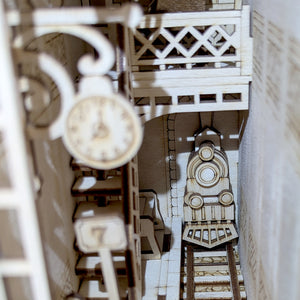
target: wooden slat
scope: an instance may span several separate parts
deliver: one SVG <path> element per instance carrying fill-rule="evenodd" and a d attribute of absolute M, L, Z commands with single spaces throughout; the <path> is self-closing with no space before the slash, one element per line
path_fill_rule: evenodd
<path fill-rule="evenodd" d="M 195 272 L 199 272 L 203 271 L 208 272 L 225 271 L 228 271 L 228 265 L 213 265 L 209 266 L 205 265 L 207 266 L 194 266 L 194 270 Z M 237 266 L 237 270 L 240 270 L 240 266 L 238 264 Z M 186 267 L 185 267 L 183 269 L 186 273 Z"/>
<path fill-rule="evenodd" d="M 251 76 L 227 76 L 229 77 L 223 76 L 225 77 L 218 77 L 214 78 L 210 77 L 195 78 L 185 82 L 185 87 L 192 88 L 197 88 L 200 92 L 204 89 L 201 87 L 212 87 L 215 89 L 216 86 L 224 87 L 228 85 L 236 86 L 237 85 L 248 85 L 251 80 Z M 182 78 L 176 77 L 178 78 L 161 79 L 153 81 L 149 80 L 141 80 L 133 82 L 133 88 L 139 90 L 156 87 L 160 87 L 162 86 L 176 90 L 176 87 L 178 90 L 183 89 L 182 84 Z M 135 89 L 134 94 L 136 96 L 140 96 Z M 153 95 L 152 93 L 148 93 L 149 95 Z M 200 84 L 201 88 L 198 88 Z M 161 91 L 160 94 L 161 96 Z M 144 96 L 146 95 L 141 95 Z"/>
<path fill-rule="evenodd" d="M 189 300 L 193 300 L 194 298 L 194 276 L 193 253 L 193 249 L 191 245 L 187 245 L 187 286 L 187 295 L 186 299 Z"/>
<path fill-rule="evenodd" d="M 226 245 L 227 251 L 228 263 L 229 267 L 230 275 L 231 288 L 233 296 L 232 300 L 241 300 L 241 298 L 239 284 L 236 268 L 236 264 L 234 255 L 233 250 L 232 244 L 230 243 Z"/>
<path fill-rule="evenodd" d="M 84 201 L 80 202 L 74 214 L 74 221 L 79 218 L 92 217 L 110 214 L 117 214 L 122 215 L 122 205 L 121 201 L 114 201 L 110 203 L 110 205 L 103 207 L 99 207 L 96 202 L 87 202 Z"/>
<path fill-rule="evenodd" d="M 121 177 L 117 176 L 113 176 L 115 177 L 108 177 L 107 179 L 103 180 L 98 180 L 97 181 L 95 177 L 78 177 L 72 187 L 72 195 L 75 196 L 85 196 L 90 195 L 94 196 L 113 195 L 117 195 L 121 194 L 122 185 L 122 181 Z"/>
<path fill-rule="evenodd" d="M 86 299 L 108 299 L 108 294 L 104 285 L 101 280 L 84 280 L 81 285 L 79 290 L 79 294 L 83 296 Z M 120 294 L 121 299 L 125 299 L 127 294 L 127 278 L 125 277 L 119 277 L 118 279 Z"/>
<path fill-rule="evenodd" d="M 230 292 L 196 292 L 193 299 L 196 300 L 217 300 L 224 299 L 228 300 L 232 300 L 232 293 Z M 246 294 L 245 292 L 241 292 L 241 295 L 242 299 L 246 299 Z M 183 293 L 183 297 L 185 297 L 187 293 Z"/>
<path fill-rule="evenodd" d="M 97 256 L 85 256 L 81 257 L 77 264 L 75 268 L 76 272 L 77 275 L 82 274 L 86 275 L 87 276 L 93 276 L 102 275 L 101 267 L 102 263 L 102 261 L 101 257 Z M 113 255 L 113 259 L 114 267 L 116 271 L 116 273 L 121 275 L 121 274 L 125 275 L 126 274 L 126 270 L 125 255 L 121 256 L 117 256 Z"/>
<path fill-rule="evenodd" d="M 170 27 L 173 26 L 183 26 L 186 24 L 186 20 L 189 20 L 189 25 L 198 25 L 219 24 L 223 24 L 236 23 L 238 18 L 239 19 L 241 15 L 241 11 L 211 11 L 207 12 L 200 12 L 172 13 L 166 14 L 146 15 L 139 24 L 138 28 L 156 28 L 160 26 Z"/>
<path fill-rule="evenodd" d="M 206 257 L 218 257 L 227 256 L 227 255 L 226 251 L 204 251 L 202 252 L 195 252 L 194 255 L 195 258 Z"/>
<path fill-rule="evenodd" d="M 183 78 L 192 80 L 196 78 L 218 77 L 229 76 L 240 76 L 240 69 L 235 67 L 231 68 L 224 68 L 216 69 L 184 70 L 180 70 L 180 73 L 173 70 L 168 70 L 157 72 L 155 74 L 155 80 L 168 80 L 174 78 Z M 133 72 L 132 77 L 134 81 L 149 80 L 153 80 L 153 72 Z"/>
<path fill-rule="evenodd" d="M 224 283 L 230 283 L 230 276 L 222 275 L 218 275 L 220 276 L 198 276 L 194 277 L 194 280 L 195 284 L 205 284 Z M 241 275 L 238 276 L 238 281 L 241 282 L 243 282 L 243 276 Z M 188 278 L 184 277 L 183 280 L 184 283 L 186 283 Z"/>
<path fill-rule="evenodd" d="M 1 259 L 0 262 L 0 277 L 10 277 L 14 276 L 17 277 L 28 276 L 32 275 L 32 266 L 31 266 L 29 261 L 24 259 Z"/>
<path fill-rule="evenodd" d="M 0 208 L 3 209 L 12 209 L 22 205 L 21 200 L 22 199 L 18 199 L 16 191 L 14 189 L 6 188 L 2 188 L 4 189 L 0 189 Z"/>

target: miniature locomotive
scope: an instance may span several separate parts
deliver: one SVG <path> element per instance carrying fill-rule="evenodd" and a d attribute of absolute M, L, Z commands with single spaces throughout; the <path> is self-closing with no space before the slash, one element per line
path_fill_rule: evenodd
<path fill-rule="evenodd" d="M 238 236 L 234 225 L 235 213 L 235 209 L 234 198 L 230 182 L 228 160 L 226 154 L 222 149 L 220 135 L 215 131 L 208 128 L 198 134 L 195 139 L 195 149 L 190 155 L 187 166 L 187 173 L 186 188 L 184 198 L 184 226 L 183 239 L 207 248 L 212 248 L 236 238 Z"/>

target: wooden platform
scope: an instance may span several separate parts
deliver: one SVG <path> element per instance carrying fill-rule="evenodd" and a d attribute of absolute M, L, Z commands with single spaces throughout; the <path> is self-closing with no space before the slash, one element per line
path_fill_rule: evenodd
<path fill-rule="evenodd" d="M 78 177 L 74 183 L 71 191 L 73 196 L 97 196 L 116 195 L 120 195 L 122 187 L 122 180 L 121 176 L 110 176 L 103 180 L 98 180 L 94 177 Z"/>

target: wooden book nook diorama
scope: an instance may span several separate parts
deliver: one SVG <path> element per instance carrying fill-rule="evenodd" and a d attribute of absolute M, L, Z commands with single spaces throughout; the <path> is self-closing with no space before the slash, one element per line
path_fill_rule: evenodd
<path fill-rule="evenodd" d="M 74 7 L 46 8 L 41 6 L 20 8 L 0 5 L 0 45 L 11 45 L 2 59 L 11 73 L 2 81 L 7 83 L 6 97 L 10 105 L 3 105 L 3 132 L 11 117 L 17 121 L 11 130 L 21 163 L 17 166 L 7 158 L 12 178 L 17 178 L 17 170 L 23 170 L 22 177 L 31 178 L 26 191 L 16 183 L 4 191 L 8 197 L 15 186 L 14 194 L 23 199 L 25 203 L 14 203 L 20 218 L 22 235 L 34 237 L 30 242 L 24 239 L 25 253 L 33 253 L 22 260 L 23 268 L 10 268 L 9 261 L 4 275 L 25 275 L 31 280 L 32 300 L 51 300 L 54 294 L 46 272 L 52 260 L 44 257 L 43 240 L 39 233 L 38 216 L 34 208 L 36 199 L 44 194 L 43 187 L 48 178 L 39 179 L 39 162 L 29 167 L 27 157 L 31 157 L 30 163 L 38 160 L 26 143 L 52 143 L 60 137 L 71 158 L 69 170 L 74 179 L 67 196 L 74 202 L 74 210 L 68 222 L 74 222 L 74 244 L 72 249 L 76 263 L 66 266 L 73 284 L 63 286 L 60 299 L 114 300 L 245 299 L 243 279 L 238 263 L 238 256 L 232 246 L 238 236 L 235 224 L 235 199 L 230 177 L 231 167 L 226 152 L 222 147 L 222 128 L 204 127 L 193 136 L 194 149 L 186 150 L 184 161 L 175 153 L 175 146 L 181 138 L 168 125 L 172 120 L 162 119 L 168 115 L 191 113 L 196 114 L 247 110 L 249 102 L 249 85 L 252 79 L 252 39 L 249 34 L 249 7 L 237 0 L 159 1 L 138 1 L 141 5 L 119 1 L 105 1 L 107 7 L 97 6 L 102 1 L 82 1 L 82 6 Z M 153 120 L 163 120 L 167 125 L 162 134 L 166 157 L 159 158 L 160 164 L 166 164 L 165 173 L 145 173 L 138 167 L 138 157 L 143 160 L 143 153 L 139 154 L 143 140 L 143 131 Z M 62 50 L 51 55 L 42 49 L 52 41 L 43 42 L 50 34 L 74 36 L 85 43 L 84 53 L 68 71 L 56 55 L 66 56 Z M 159 176 L 168 176 L 169 191 L 164 192 L 151 186 L 141 190 L 138 181 L 161 180 Z M 48 112 L 53 96 L 61 98 L 56 113 Z M 50 116 L 46 125 L 36 122 L 41 114 Z M 50 80 L 51 96 L 43 81 Z M 170 190 L 177 184 L 176 196 Z M 186 182 L 183 189 L 179 184 L 181 179 Z M 6 208 L 7 204 L 0 202 L 0 208 Z M 21 98 L 24 106 L 18 108 Z M 176 205 L 177 213 L 170 210 Z"/>
<path fill-rule="evenodd" d="M 228 161 L 225 153 L 221 146 L 220 134 L 216 132 L 212 135 L 206 135 L 206 132 L 213 132 L 207 128 L 196 136 L 195 143 L 195 149 L 190 156 L 187 168 L 187 177 L 186 190 L 184 198 L 184 226 L 183 239 L 190 242 L 207 248 L 211 248 L 235 239 L 238 236 L 233 223 L 235 216 L 233 195 L 230 183 Z"/>

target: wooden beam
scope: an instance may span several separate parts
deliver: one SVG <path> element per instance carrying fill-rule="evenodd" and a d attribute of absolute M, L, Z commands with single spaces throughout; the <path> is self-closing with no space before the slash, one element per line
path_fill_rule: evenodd
<path fill-rule="evenodd" d="M 194 298 L 194 269 L 193 262 L 194 264 L 193 253 L 193 248 L 191 245 L 187 245 L 187 284 L 186 286 L 187 298 L 185 299 L 189 300 L 193 300 Z"/>
<path fill-rule="evenodd" d="M 236 267 L 235 256 L 234 258 L 233 248 L 231 243 L 228 243 L 226 247 L 227 251 L 227 255 L 229 268 L 230 274 L 230 283 L 233 296 L 232 300 L 241 300 L 241 298 L 239 284 Z"/>

